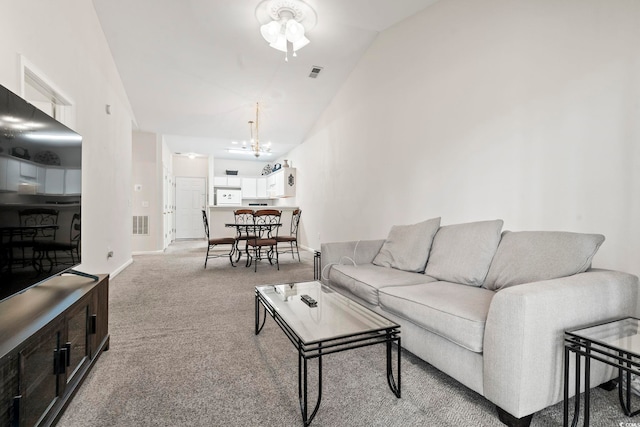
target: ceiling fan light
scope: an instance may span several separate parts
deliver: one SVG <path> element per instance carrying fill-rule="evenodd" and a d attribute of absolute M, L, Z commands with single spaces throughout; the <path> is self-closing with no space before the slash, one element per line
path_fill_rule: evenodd
<path fill-rule="evenodd" d="M 295 20 L 293 19 L 287 20 L 285 32 L 286 37 L 290 42 L 294 43 L 303 38 L 305 33 L 304 26 Z"/>
<path fill-rule="evenodd" d="M 302 48 L 311 42 L 304 36 L 302 38 L 295 42 L 293 42 L 293 50 L 294 52 Z"/>
<path fill-rule="evenodd" d="M 287 51 L 287 41 L 286 37 L 282 34 L 279 34 L 276 41 L 271 43 L 270 44 L 271 47 L 275 49 L 286 53 Z"/>
<path fill-rule="evenodd" d="M 272 21 L 268 23 L 261 26 L 260 30 L 263 37 L 268 43 L 275 43 L 280 35 L 282 30 L 282 25 L 276 21 Z"/>

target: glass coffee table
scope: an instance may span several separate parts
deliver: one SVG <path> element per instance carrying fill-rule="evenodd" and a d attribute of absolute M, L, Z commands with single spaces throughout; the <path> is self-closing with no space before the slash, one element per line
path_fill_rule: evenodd
<path fill-rule="evenodd" d="M 581 358 L 584 357 L 584 425 L 589 426 L 590 374 L 590 365 L 592 360 L 596 360 L 611 366 L 618 368 L 618 378 L 619 400 L 624 413 L 628 416 L 633 416 L 639 414 L 640 410 L 631 411 L 631 375 L 640 376 L 640 319 L 628 317 L 625 318 L 565 332 L 564 369 L 564 426 L 569 426 L 569 357 L 571 352 L 576 355 L 575 372 L 575 385 L 576 395 L 572 426 L 577 425 L 579 415 L 580 403 L 579 394 L 581 378 Z M 627 384 L 626 391 L 622 386 L 623 374 Z"/>
<path fill-rule="evenodd" d="M 388 385 L 397 398 L 401 398 L 401 349 L 400 326 L 325 286 L 318 281 L 286 284 L 257 286 L 255 290 L 255 335 L 259 334 L 265 323 L 267 313 L 273 318 L 298 351 L 298 396 L 304 425 L 308 426 L 315 416 L 319 408 L 322 395 L 322 357 L 334 353 L 372 345 L 386 343 L 386 371 Z M 308 412 L 308 360 L 318 358 L 318 388 L 317 401 L 312 412 Z M 395 341 L 397 345 L 397 383 L 394 378 L 392 358 L 392 345 Z M 308 304 L 303 301 L 306 294 L 313 300 Z M 264 307 L 264 313 L 260 322 L 260 306 Z"/>

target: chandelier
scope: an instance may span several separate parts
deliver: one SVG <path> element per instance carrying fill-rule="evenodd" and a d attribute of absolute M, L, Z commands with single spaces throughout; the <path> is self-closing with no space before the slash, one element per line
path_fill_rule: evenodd
<path fill-rule="evenodd" d="M 255 122 L 252 120 L 248 121 L 250 129 L 250 133 L 251 137 L 250 141 L 253 154 L 256 158 L 263 154 L 270 154 L 271 148 L 271 144 L 270 142 L 262 146 L 260 145 L 259 136 L 259 103 L 256 103 L 256 115 Z M 243 148 L 247 148 L 243 144 Z M 255 138 L 254 135 L 254 130 L 255 132 Z"/>
<path fill-rule="evenodd" d="M 256 11 L 256 17 L 261 25 L 260 31 L 262 36 L 269 44 L 273 48 L 285 53 L 285 61 L 288 61 L 288 55 L 290 50 L 295 58 L 297 56 L 296 52 L 311 42 L 304 34 L 315 26 L 317 20 L 316 11 L 301 0 L 264 0 L 258 4 Z"/>

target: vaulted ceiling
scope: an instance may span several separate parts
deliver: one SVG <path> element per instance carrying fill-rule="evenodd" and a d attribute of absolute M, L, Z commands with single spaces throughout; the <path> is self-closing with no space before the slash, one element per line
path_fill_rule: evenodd
<path fill-rule="evenodd" d="M 306 0 L 317 12 L 317 25 L 306 34 L 311 43 L 285 62 L 284 53 L 271 48 L 260 34 L 260 25 L 256 17 L 256 7 L 261 0 L 92 0 L 134 111 L 138 130 L 162 134 L 173 152 L 191 152 L 223 158 L 250 160 L 254 157 L 227 153 L 234 143 L 250 139 L 248 120 L 254 119 L 256 102 L 260 103 L 260 141 L 272 141 L 273 158 L 283 155 L 301 142 L 377 35 L 387 28 L 433 4 L 436 0 Z M 317 78 L 309 78 L 312 67 L 323 67 Z"/>

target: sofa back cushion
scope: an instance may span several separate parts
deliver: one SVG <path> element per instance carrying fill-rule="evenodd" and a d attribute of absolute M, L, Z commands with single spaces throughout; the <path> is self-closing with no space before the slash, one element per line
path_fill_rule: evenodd
<path fill-rule="evenodd" d="M 405 271 L 422 273 L 425 269 L 433 239 L 440 225 L 440 217 L 409 225 L 396 225 L 392 227 L 386 240 L 379 252 L 373 261 L 373 264 L 385 267 L 390 267 Z"/>
<path fill-rule="evenodd" d="M 482 286 L 499 243 L 503 220 L 493 220 L 444 226 L 440 227 L 434 238 L 425 273 L 439 280 L 444 281 L 474 286 Z"/>
<path fill-rule="evenodd" d="M 592 260 L 598 249 L 605 239 L 604 235 L 566 232 L 540 231 L 527 231 L 515 232 L 505 231 L 484 284 L 485 288 L 496 291 L 510 286 L 564 277 L 586 271 L 591 265 Z"/>

